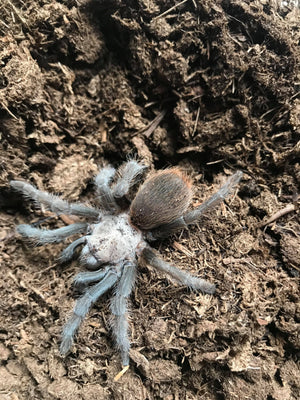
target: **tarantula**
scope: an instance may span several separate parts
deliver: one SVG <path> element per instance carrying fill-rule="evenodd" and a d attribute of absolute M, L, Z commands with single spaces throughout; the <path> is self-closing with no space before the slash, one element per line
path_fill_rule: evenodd
<path fill-rule="evenodd" d="M 81 203 L 70 203 L 54 195 L 39 190 L 30 184 L 22 181 L 10 181 L 11 186 L 25 196 L 45 206 L 56 214 L 66 214 L 84 217 L 93 222 L 74 223 L 68 226 L 52 230 L 39 229 L 29 225 L 20 225 L 16 228 L 20 234 L 40 244 L 59 242 L 74 234 L 83 233 L 83 236 L 75 240 L 62 252 L 60 260 L 66 262 L 72 259 L 78 246 L 83 245 L 79 259 L 90 271 L 78 273 L 74 279 L 74 284 L 82 289 L 82 295 L 76 302 L 72 313 L 63 330 L 60 351 L 64 355 L 70 350 L 75 334 L 91 307 L 105 292 L 114 287 L 114 293 L 110 305 L 112 316 L 112 331 L 121 355 L 123 365 L 128 367 L 130 343 L 128 336 L 127 301 L 134 285 L 138 263 L 142 258 L 151 266 L 168 275 L 179 284 L 210 294 L 215 293 L 215 285 L 181 270 L 160 259 L 155 251 L 147 243 L 165 237 L 176 231 L 198 222 L 203 213 L 217 204 L 230 194 L 242 177 L 242 172 L 238 171 L 228 179 L 219 191 L 194 210 L 187 211 L 192 197 L 192 181 L 176 167 L 152 173 L 140 187 L 130 205 L 128 199 L 128 194 L 145 170 L 145 166 L 135 160 L 131 160 L 121 166 L 118 171 L 109 166 L 101 169 L 94 181 L 100 208 L 89 207 Z M 123 207 L 127 200 L 127 208 Z"/>

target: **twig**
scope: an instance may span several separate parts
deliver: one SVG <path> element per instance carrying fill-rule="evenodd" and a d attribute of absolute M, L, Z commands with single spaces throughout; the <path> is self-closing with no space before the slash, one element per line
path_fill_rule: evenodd
<path fill-rule="evenodd" d="M 59 217 L 66 225 L 70 225 L 78 221 L 79 220 L 75 217 L 74 216 L 70 217 L 64 214 L 60 214 Z"/>
<path fill-rule="evenodd" d="M 174 241 L 172 245 L 175 250 L 178 250 L 183 253 L 187 256 L 189 257 L 193 257 L 194 254 L 184 246 L 176 241 Z"/>
<path fill-rule="evenodd" d="M 196 118 L 193 129 L 192 135 L 193 137 L 196 131 L 199 118 L 200 114 L 200 106 L 199 106 L 197 111 Z"/>
<path fill-rule="evenodd" d="M 263 227 L 275 221 L 285 215 L 291 212 L 296 210 L 296 206 L 293 204 L 289 204 L 284 208 L 282 209 L 277 212 L 266 221 L 264 223 L 264 221 L 259 224 L 258 225 L 259 229 L 261 227 Z"/>
<path fill-rule="evenodd" d="M 30 283 L 25 284 L 24 281 L 20 280 L 20 282 L 15 275 L 10 271 L 9 270 L 8 274 L 16 284 L 18 286 L 22 288 L 32 292 L 36 294 L 44 303 L 48 304 L 48 301 L 41 292 L 41 291 L 34 287 L 29 284 Z"/>
<path fill-rule="evenodd" d="M 27 27 L 28 27 L 28 25 L 26 21 L 22 16 L 21 14 L 21 10 L 20 10 L 9 0 L 5 2 L 12 8 L 13 12 L 14 12 L 21 22 L 21 23 Z"/>
<path fill-rule="evenodd" d="M 8 108 L 5 104 L 4 105 L 2 101 L 1 103 L 0 103 L 3 108 L 15 119 L 18 120 L 18 119 Z"/>
<path fill-rule="evenodd" d="M 188 1 L 189 0 L 184 0 L 182 1 L 177 4 L 176 4 L 161 14 L 157 16 L 152 19 L 152 22 L 166 15 L 181 5 Z"/>
<path fill-rule="evenodd" d="M 129 365 L 125 366 L 124 366 L 122 370 L 114 377 L 113 381 L 116 382 L 124 375 L 129 368 Z"/>
<path fill-rule="evenodd" d="M 133 135 L 135 136 L 139 134 L 143 134 L 148 138 L 150 137 L 153 132 L 158 126 L 166 114 L 166 110 L 164 110 L 158 114 L 147 126 L 147 127 L 140 130 Z"/>

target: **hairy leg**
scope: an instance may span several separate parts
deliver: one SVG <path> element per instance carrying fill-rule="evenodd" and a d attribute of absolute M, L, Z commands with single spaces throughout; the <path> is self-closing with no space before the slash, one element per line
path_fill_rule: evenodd
<path fill-rule="evenodd" d="M 132 185 L 136 183 L 137 177 L 142 174 L 146 167 L 140 163 L 134 160 L 132 160 L 122 165 L 118 172 L 120 176 L 117 181 L 113 188 L 113 194 L 115 198 L 120 198 L 126 195 Z"/>
<path fill-rule="evenodd" d="M 232 175 L 220 189 L 219 191 L 214 194 L 207 200 L 195 209 L 187 212 L 182 216 L 170 223 L 162 225 L 147 234 L 147 240 L 155 240 L 159 238 L 163 238 L 168 236 L 175 232 L 188 226 L 192 224 L 196 224 L 204 213 L 218 205 L 222 201 L 231 194 L 241 179 L 243 175 L 242 171 L 238 171 Z"/>
<path fill-rule="evenodd" d="M 100 203 L 106 210 L 113 211 L 118 209 L 118 205 L 116 204 L 110 184 L 116 173 L 115 169 L 111 167 L 105 167 L 100 171 L 96 177 L 94 182 L 96 187 L 96 191 L 99 198 Z"/>
<path fill-rule="evenodd" d="M 230 195 L 243 176 L 243 173 L 240 171 L 238 171 L 227 180 L 225 184 L 221 187 L 219 191 L 213 195 L 196 209 L 186 213 L 184 216 L 185 223 L 188 225 L 191 224 L 196 223 L 203 214 L 210 209 L 216 206 L 228 196 Z"/>
<path fill-rule="evenodd" d="M 212 294 L 215 292 L 215 285 L 210 283 L 207 281 L 194 276 L 173 266 L 159 258 L 156 254 L 156 252 L 149 247 L 146 247 L 142 252 L 142 256 L 146 262 L 158 270 L 167 274 L 177 282 L 182 285 L 184 285 L 194 290 L 199 290 L 205 293 Z"/>
<path fill-rule="evenodd" d="M 109 266 L 102 269 L 95 271 L 79 272 L 74 278 L 74 285 L 77 286 L 86 286 L 92 283 L 100 281 L 109 271 L 111 267 Z"/>
<path fill-rule="evenodd" d="M 115 295 L 111 302 L 110 308 L 113 315 L 112 324 L 112 328 L 116 343 L 121 353 L 122 362 L 123 366 L 129 365 L 129 358 L 130 342 L 128 336 L 128 328 L 127 305 L 127 299 L 132 291 L 135 280 L 136 272 L 136 267 L 133 263 L 128 263 L 124 265 L 124 266 L 121 278 L 117 286 L 115 291 Z"/>
<path fill-rule="evenodd" d="M 64 200 L 59 197 L 49 193 L 41 191 L 37 189 L 32 185 L 28 183 L 21 181 L 11 181 L 10 184 L 12 188 L 22 193 L 26 197 L 33 199 L 38 205 L 41 204 L 45 205 L 48 209 L 55 213 L 60 214 L 65 214 L 96 218 L 100 213 L 100 211 L 92 207 L 88 207 L 81 203 L 70 203 Z"/>
<path fill-rule="evenodd" d="M 35 228 L 30 225 L 22 224 L 17 226 L 17 230 L 20 234 L 33 240 L 39 244 L 42 244 L 59 242 L 72 235 L 81 232 L 85 232 L 88 226 L 88 223 L 76 223 L 60 228 L 51 230 Z"/>
<path fill-rule="evenodd" d="M 83 236 L 74 241 L 62 251 L 61 255 L 59 259 L 60 262 L 63 263 L 70 261 L 73 258 L 74 254 L 75 251 L 78 246 L 85 243 L 86 241 L 86 236 Z"/>
<path fill-rule="evenodd" d="M 92 305 L 96 302 L 98 298 L 102 295 L 114 285 L 118 279 L 118 275 L 113 271 L 109 271 L 106 275 L 102 280 L 102 281 L 88 288 L 85 292 L 82 297 L 77 300 L 71 316 L 64 327 L 62 335 L 62 339 L 60 347 L 60 352 L 63 356 L 69 351 L 72 345 L 75 334 L 85 317 Z"/>

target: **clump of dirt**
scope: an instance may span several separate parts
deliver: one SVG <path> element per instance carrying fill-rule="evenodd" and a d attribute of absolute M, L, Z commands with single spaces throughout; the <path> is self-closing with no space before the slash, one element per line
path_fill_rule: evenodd
<path fill-rule="evenodd" d="M 0 28 L 0 128 L 1 141 L 0 244 L 1 249 L 0 384 L 0 399 L 174 399 L 178 398 L 215 400 L 245 398 L 261 400 L 288 400 L 300 398 L 299 337 L 300 306 L 299 299 L 299 225 L 298 196 L 300 175 L 299 152 L 300 109 L 299 88 L 299 11 L 291 0 L 288 6 L 275 1 L 221 0 L 186 1 L 162 0 L 67 0 L 63 2 L 52 0 L 2 1 Z M 66 244 L 31 246 L 15 234 L 15 225 L 30 222 L 49 229 L 68 224 L 74 219 L 56 216 L 25 201 L 9 189 L 9 179 L 24 179 L 45 190 L 60 194 L 66 199 L 93 202 L 92 180 L 98 168 L 109 163 L 117 166 L 129 157 L 140 157 L 150 169 L 178 165 L 193 178 L 195 190 L 191 207 L 196 207 L 213 193 L 236 168 L 244 171 L 244 178 L 236 194 L 200 221 L 199 225 L 154 245 L 165 259 L 216 284 L 216 296 L 205 296 L 174 285 L 145 265 L 140 266 L 136 288 L 132 297 L 130 314 L 132 351 L 130 369 L 118 382 L 113 381 L 121 368 L 119 353 L 114 349 L 109 330 L 109 294 L 95 305 L 81 329 L 71 354 L 64 359 L 58 353 L 61 328 L 73 304 L 72 277 L 81 269 L 77 261 L 63 267 L 56 261 Z"/>

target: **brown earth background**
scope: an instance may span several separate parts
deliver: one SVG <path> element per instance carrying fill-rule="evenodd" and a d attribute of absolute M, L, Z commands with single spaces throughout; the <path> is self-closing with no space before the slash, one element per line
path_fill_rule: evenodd
<path fill-rule="evenodd" d="M 287 6 L 275 1 L 207 0 L 94 0 L 2 0 L 0 8 L 0 103 L 1 164 L 0 265 L 0 400 L 47 399 L 115 399 L 300 400 L 299 337 L 300 318 L 299 289 L 300 253 L 298 195 L 300 175 L 299 156 L 300 101 L 299 96 L 299 62 L 300 17 L 296 1 Z M 71 222 L 36 207 L 9 189 L 10 179 L 23 179 L 72 201 L 80 200 L 94 204 L 92 178 L 100 167 L 109 163 L 117 167 L 130 156 L 139 157 L 152 169 L 178 165 L 193 177 L 195 190 L 192 206 L 197 206 L 211 194 L 238 168 L 245 174 L 236 194 L 200 221 L 199 225 L 155 245 L 164 258 L 182 268 L 217 283 L 216 296 L 206 296 L 177 286 L 142 264 L 131 302 L 130 320 L 132 348 L 130 369 L 118 382 L 113 380 L 121 368 L 119 355 L 112 343 L 109 328 L 109 294 L 95 305 L 81 328 L 72 352 L 64 359 L 58 353 L 61 329 L 76 296 L 72 289 L 72 278 L 81 268 L 76 260 L 67 266 L 58 265 L 57 258 L 66 244 L 33 246 L 23 241 L 14 231 L 17 223 L 36 223 L 45 229 L 63 226 Z"/>

